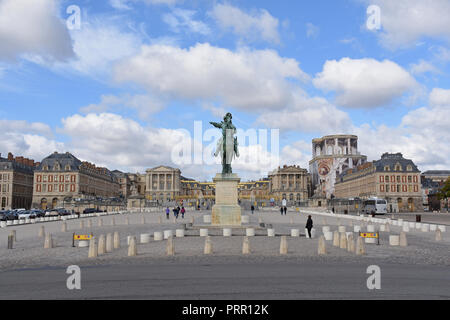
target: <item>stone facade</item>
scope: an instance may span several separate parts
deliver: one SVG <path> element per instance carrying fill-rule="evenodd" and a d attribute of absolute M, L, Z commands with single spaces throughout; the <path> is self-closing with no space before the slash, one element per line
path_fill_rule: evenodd
<path fill-rule="evenodd" d="M 364 163 L 367 161 L 367 157 L 358 153 L 358 137 L 353 135 L 332 135 L 321 138 L 312 140 L 312 150 L 313 158 L 309 163 L 313 189 L 315 194 L 321 197 L 332 198 L 335 192 L 334 187 L 337 177 L 347 169 L 351 169 Z"/>
<path fill-rule="evenodd" d="M 87 162 L 82 162 L 70 153 L 61 154 L 56 152 L 42 160 L 41 164 L 35 169 L 34 176 L 33 201 L 33 207 L 45 209 L 64 207 L 66 203 L 74 199 L 103 198 L 119 197 L 120 193 L 120 185 L 115 177 L 108 169 L 99 167 Z"/>
<path fill-rule="evenodd" d="M 33 192 L 33 171 L 37 163 L 29 159 L 21 157 L 15 157 L 10 152 L 7 159 L 0 156 L 0 209 L 2 210 L 21 209 L 19 208 L 29 209 L 31 208 Z"/>
<path fill-rule="evenodd" d="M 145 178 L 145 189 L 144 191 L 145 195 L 148 200 L 156 200 L 160 202 L 172 201 L 176 200 L 180 193 L 181 189 L 180 184 L 181 176 L 181 172 L 179 169 L 173 168 L 166 166 L 160 166 L 155 168 L 147 170 Z"/>
<path fill-rule="evenodd" d="M 388 203 L 388 212 L 414 212 L 423 210 L 422 197 L 422 192 L 420 178 L 420 172 L 416 166 L 411 160 L 403 158 L 401 153 L 394 154 L 384 153 L 380 160 L 363 164 L 352 169 L 348 169 L 340 175 L 335 185 L 335 196 L 342 199 L 355 198 L 366 199 L 372 197 L 376 197 L 386 199 Z"/>
<path fill-rule="evenodd" d="M 306 169 L 303 169 L 298 166 L 285 166 L 280 167 L 269 174 L 270 185 L 269 190 L 270 197 L 274 198 L 277 201 L 284 199 L 291 202 L 307 201 L 309 197 L 311 189 L 311 179 L 309 174 Z"/>

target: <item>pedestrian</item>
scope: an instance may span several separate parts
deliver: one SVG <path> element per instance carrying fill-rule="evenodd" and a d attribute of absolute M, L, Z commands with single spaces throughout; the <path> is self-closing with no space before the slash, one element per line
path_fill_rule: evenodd
<path fill-rule="evenodd" d="M 255 205 L 251 205 L 251 210 L 253 216 L 255 208 L 254 206 Z"/>
<path fill-rule="evenodd" d="M 183 205 L 181 209 L 182 218 L 184 219 L 185 209 Z"/>
<path fill-rule="evenodd" d="M 282 216 L 284 211 L 282 205 L 280 208 L 280 209 L 281 214 Z"/>
<path fill-rule="evenodd" d="M 178 215 L 177 214 L 177 209 L 175 206 L 173 210 L 172 210 L 174 214 L 174 216 L 176 219 Z"/>
<path fill-rule="evenodd" d="M 285 216 L 287 212 L 287 208 L 285 205 L 284 207 L 284 214 Z"/>
<path fill-rule="evenodd" d="M 178 205 L 177 210 L 177 219 L 180 213 L 181 209 Z"/>
<path fill-rule="evenodd" d="M 166 217 L 168 221 L 169 218 L 170 210 L 168 206 L 166 209 Z"/>
<path fill-rule="evenodd" d="M 309 231 L 308 232 L 309 238 L 312 238 L 311 234 L 311 230 L 313 227 L 313 221 L 311 217 L 311 215 L 309 215 L 307 221 L 305 228 Z"/>

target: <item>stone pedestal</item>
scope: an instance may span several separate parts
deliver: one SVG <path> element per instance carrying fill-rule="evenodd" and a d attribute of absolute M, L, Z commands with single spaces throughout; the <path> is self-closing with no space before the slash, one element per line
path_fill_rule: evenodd
<path fill-rule="evenodd" d="M 216 202 L 212 209 L 212 225 L 221 226 L 241 226 L 241 208 L 238 203 L 238 185 L 241 179 L 235 174 L 217 174 L 213 180 L 216 185 Z"/>

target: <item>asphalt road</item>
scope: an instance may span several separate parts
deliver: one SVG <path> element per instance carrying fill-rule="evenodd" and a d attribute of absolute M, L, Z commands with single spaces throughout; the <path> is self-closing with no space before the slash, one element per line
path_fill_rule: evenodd
<path fill-rule="evenodd" d="M 366 272 L 368 265 L 335 262 L 321 263 L 304 261 L 259 263 L 239 263 L 231 258 L 227 264 L 211 262 L 198 264 L 192 263 L 172 263 L 168 261 L 121 265 L 81 266 L 81 290 L 67 290 L 66 281 L 69 276 L 63 268 L 49 268 L 13 270 L 0 273 L 0 299 L 127 299 L 202 300 L 247 300 L 336 299 L 450 299 L 450 269 L 445 266 L 437 266 L 380 264 L 381 272 L 381 290 L 369 290 L 366 283 L 369 276 Z"/>

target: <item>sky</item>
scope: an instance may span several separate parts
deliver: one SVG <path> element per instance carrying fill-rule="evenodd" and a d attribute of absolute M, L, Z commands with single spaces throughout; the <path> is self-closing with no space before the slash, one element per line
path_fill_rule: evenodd
<path fill-rule="evenodd" d="M 80 159 L 114 170 L 142 173 L 148 168 L 164 165 L 180 168 L 183 176 L 208 181 L 221 170 L 220 159 L 213 157 L 219 130 L 213 128 L 208 122 L 220 122 L 228 111 L 233 114 L 233 123 L 238 129 L 240 156 L 233 164 L 233 170 L 245 180 L 262 178 L 279 165 L 297 165 L 308 169 L 311 158 L 311 139 L 334 134 L 356 134 L 359 138 L 359 151 L 371 161 L 379 159 L 384 152 L 399 152 L 416 163 L 421 171 L 450 168 L 450 0 L 324 0 L 310 1 L 228 0 L 0 0 L 0 124 L 3 134 L 0 143 L 0 153 L 4 156 L 9 152 L 39 161 L 54 152 L 70 152 Z"/>

